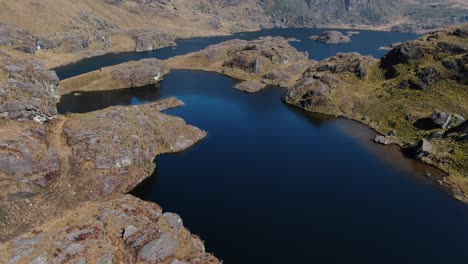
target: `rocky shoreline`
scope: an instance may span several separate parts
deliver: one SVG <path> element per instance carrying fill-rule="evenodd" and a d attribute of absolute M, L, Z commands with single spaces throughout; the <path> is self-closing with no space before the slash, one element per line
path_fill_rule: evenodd
<path fill-rule="evenodd" d="M 55 74 L 35 60 L 14 58 L 6 53 L 1 60 L 0 89 L 0 101 L 19 101 L 14 106 L 1 108 L 0 149 L 0 181 L 4 187 L 0 195 L 0 224 L 2 228 L 0 251 L 0 261 L 15 263 L 39 263 L 73 261 L 114 262 L 175 263 L 220 263 L 215 257 L 207 253 L 199 239 L 191 235 L 182 227 L 180 218 L 173 214 L 163 214 L 157 205 L 143 202 L 126 194 L 152 173 L 155 165 L 153 161 L 157 155 L 181 151 L 206 137 L 206 132 L 188 125 L 181 119 L 160 113 L 166 109 L 183 105 L 181 101 L 174 98 L 141 106 L 113 107 L 85 114 L 57 115 L 55 104 L 59 94 L 71 92 L 136 87 L 159 82 L 170 69 L 198 69 L 217 72 L 244 81 L 235 88 L 248 92 L 257 92 L 269 85 L 276 85 L 288 89 L 283 101 L 308 111 L 349 118 L 360 122 L 382 133 L 386 141 L 405 147 L 416 147 L 417 158 L 450 173 L 439 183 L 452 191 L 455 197 L 466 202 L 468 186 L 466 178 L 467 140 L 466 122 L 450 123 L 454 115 L 468 117 L 467 95 L 459 92 L 466 89 L 467 26 L 427 34 L 419 40 L 394 47 L 383 59 L 379 60 L 354 53 L 342 53 L 320 62 L 309 60 L 308 55 L 297 51 L 284 38 L 268 37 L 252 41 L 234 40 L 211 46 L 202 51 L 161 61 L 153 59 L 117 65 L 59 82 Z M 431 129 L 421 129 L 415 125 L 418 120 L 432 117 L 436 108 L 445 110 L 433 118 L 433 122 L 443 126 Z M 417 96 L 426 100 L 415 106 L 410 103 Z M 438 92 L 440 87 L 454 89 L 442 94 Z"/>
<path fill-rule="evenodd" d="M 234 40 L 211 46 L 201 51 L 168 59 L 164 63 L 171 69 L 193 69 L 217 72 L 243 81 L 233 87 L 246 92 L 257 92 L 269 85 L 275 85 L 288 89 L 283 101 L 309 111 L 348 118 L 362 123 L 384 135 L 375 139 L 382 144 L 396 144 L 405 149 L 407 154 L 446 171 L 450 176 L 440 180 L 440 184 L 451 190 L 455 197 L 468 202 L 468 183 L 465 176 L 467 171 L 463 164 L 466 164 L 466 131 L 459 127 L 468 115 L 467 106 L 461 97 L 466 97 L 466 74 L 462 66 L 466 56 L 466 26 L 430 33 L 419 40 L 397 45 L 381 60 L 355 53 L 341 53 L 319 62 L 307 59 L 308 55 L 298 52 L 290 46 L 286 39 L 267 37 L 252 41 Z M 447 118 L 442 121 L 433 118 L 433 122 L 448 123 L 446 119 L 457 120 L 448 126 L 429 128 L 422 128 L 417 125 L 441 109 L 455 114 L 444 114 Z M 443 87 L 452 87 L 453 91 L 441 95 L 439 91 Z M 72 81 L 85 80 L 94 73 L 78 76 Z M 416 105 L 412 103 L 414 97 L 426 98 Z M 449 135 L 446 131 L 451 127 L 454 132 Z M 401 110 L 395 112 L 394 107 Z"/>
<path fill-rule="evenodd" d="M 6 102 L 0 110 L 1 119 L 0 136 L 0 182 L 2 187 L 0 193 L 0 263 L 61 263 L 65 262 L 126 263 L 220 263 L 215 257 L 206 253 L 203 244 L 198 237 L 192 235 L 183 227 L 181 218 L 174 214 L 165 213 L 155 204 L 144 202 L 127 194 L 155 170 L 155 156 L 182 151 L 205 138 L 206 132 L 185 123 L 182 119 L 164 114 L 164 110 L 180 106 L 184 103 L 174 97 L 141 106 L 124 107 L 118 106 L 86 114 L 58 115 L 56 107 L 58 79 L 54 72 L 46 70 L 43 65 L 35 61 L 19 59 L 1 60 L 0 101 Z M 154 79 L 145 65 L 140 72 Z M 156 61 L 152 70 L 160 70 Z M 119 79 L 123 83 L 134 79 Z M 116 76 L 122 75 L 117 69 Z"/>

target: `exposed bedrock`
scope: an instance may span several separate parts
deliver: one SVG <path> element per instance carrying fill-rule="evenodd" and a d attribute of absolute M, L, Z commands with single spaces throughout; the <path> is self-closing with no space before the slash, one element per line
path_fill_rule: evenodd
<path fill-rule="evenodd" d="M 191 234 L 183 225 L 182 219 L 178 215 L 171 213 L 163 213 L 161 208 L 155 204 L 142 201 L 129 195 L 125 195 L 106 202 L 93 202 L 70 212 L 61 219 L 56 220 L 45 226 L 38 227 L 34 231 L 14 239 L 0 247 L 0 263 L 151 263 L 220 263 L 215 257 L 205 252 L 203 242 L 197 237 Z"/>
<path fill-rule="evenodd" d="M 41 124 L 31 121 L 3 121 L 0 130 L 0 177 L 2 185 L 0 192 L 0 223 L 2 230 L 0 242 L 29 230 L 91 200 L 96 201 L 128 192 L 152 173 L 155 167 L 154 158 L 160 154 L 182 151 L 196 143 L 205 137 L 206 132 L 186 124 L 182 119 L 164 114 L 160 112 L 168 108 L 179 106 L 183 103 L 173 97 L 162 101 L 140 106 L 128 107 L 114 107 L 92 113 L 59 117 L 46 124 Z"/>
<path fill-rule="evenodd" d="M 55 72 L 46 70 L 40 61 L 9 58 L 0 58 L 0 118 L 19 119 L 34 119 L 38 121 L 45 121 L 57 115 L 56 103 L 59 97 L 56 91 L 59 80 Z"/>

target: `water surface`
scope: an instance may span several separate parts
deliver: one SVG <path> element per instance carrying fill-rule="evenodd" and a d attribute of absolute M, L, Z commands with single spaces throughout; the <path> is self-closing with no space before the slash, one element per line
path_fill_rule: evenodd
<path fill-rule="evenodd" d="M 359 30 L 360 34 L 352 35 L 352 42 L 332 45 L 321 43 L 308 38 L 313 35 L 318 35 L 329 29 L 272 29 L 253 32 L 238 33 L 229 36 L 209 37 L 204 37 L 176 40 L 177 47 L 167 47 L 155 51 L 145 52 L 136 52 L 114 53 L 84 59 L 75 63 L 55 69 L 60 79 L 64 79 L 105 67 L 133 60 L 138 60 L 146 58 L 151 58 L 166 59 L 171 57 L 201 50 L 210 45 L 216 44 L 224 41 L 237 38 L 251 40 L 264 36 L 281 36 L 287 38 L 294 38 L 298 40 L 291 43 L 297 50 L 309 52 L 311 58 L 317 60 L 321 60 L 334 55 L 338 52 L 358 52 L 364 55 L 372 55 L 376 57 L 382 57 L 387 51 L 377 49 L 382 46 L 387 46 L 396 42 L 401 42 L 417 38 L 419 36 L 413 33 L 386 32 Z M 339 29 L 341 32 L 345 33 L 348 31 Z"/>
<path fill-rule="evenodd" d="M 133 193 L 146 200 L 157 202 L 167 211 L 176 212 L 182 216 L 187 227 L 205 241 L 206 248 L 226 263 L 412 263 L 468 263 L 468 206 L 454 199 L 422 175 L 428 170 L 436 176 L 440 172 L 419 162 L 405 158 L 396 148 L 377 145 L 369 142 L 375 132 L 351 121 L 310 114 L 281 103 L 280 99 L 285 90 L 271 87 L 257 94 L 246 94 L 232 88 L 235 83 L 233 79 L 215 73 L 177 70 L 168 74 L 159 86 L 149 86 L 142 88 L 64 96 L 59 106 L 61 112 L 86 112 L 114 105 L 130 105 L 148 102 L 175 95 L 185 102 L 185 106 L 167 111 L 209 132 L 207 138 L 188 150 L 178 154 L 157 157 L 157 169 L 152 177 Z M 377 47 L 384 41 L 392 42 L 400 41 L 398 34 L 384 32 L 365 43 L 360 41 L 361 46 L 323 46 L 321 52 L 311 53 L 311 57 L 318 58 L 324 54 L 361 48 L 378 57 Z M 109 62 L 104 59 L 63 71 L 70 74 Z M 180 43 L 178 49 L 191 49 L 210 43 L 204 39 L 195 39 L 185 47 Z M 295 43 L 307 46 L 305 41 Z M 308 30 L 303 36 L 312 35 Z"/>

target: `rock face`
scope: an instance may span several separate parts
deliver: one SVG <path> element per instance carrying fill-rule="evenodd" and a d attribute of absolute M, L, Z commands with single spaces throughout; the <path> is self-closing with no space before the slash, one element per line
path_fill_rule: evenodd
<path fill-rule="evenodd" d="M 202 241 L 197 237 L 192 235 L 184 227 L 180 217 L 171 213 L 163 213 L 158 205 L 142 201 L 129 195 L 124 196 L 104 203 L 91 203 L 84 208 L 72 211 L 61 220 L 41 228 L 36 231 L 14 239 L 5 245 L 0 247 L 0 263 L 7 263 L 201 263 L 205 264 L 220 263 L 215 257 L 206 253 Z"/>
<path fill-rule="evenodd" d="M 334 44 L 351 42 L 351 38 L 348 36 L 342 34 L 341 32 L 337 31 L 327 31 L 322 34 L 316 37 L 312 37 L 312 39 L 316 40 L 316 41 L 325 43 L 330 44 Z"/>
<path fill-rule="evenodd" d="M 8 58 L 0 59 L 0 68 L 3 72 L 4 80 L 0 77 L 0 118 L 21 119 L 35 119 L 39 121 L 45 121 L 57 115 L 56 103 L 58 102 L 58 96 L 56 92 L 56 88 L 59 82 L 57 75 L 52 71 L 46 70 L 40 62 L 33 60 L 28 60 Z"/>

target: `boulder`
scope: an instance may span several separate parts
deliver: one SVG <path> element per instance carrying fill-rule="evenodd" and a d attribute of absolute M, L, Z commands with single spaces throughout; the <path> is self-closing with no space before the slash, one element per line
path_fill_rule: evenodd
<path fill-rule="evenodd" d="M 266 84 L 258 81 L 245 81 L 235 85 L 234 88 L 249 93 L 254 93 L 258 92 L 262 90 L 266 87 Z"/>
<path fill-rule="evenodd" d="M 410 145 L 404 148 L 404 152 L 414 158 L 419 159 L 423 158 L 423 157 L 431 155 L 433 151 L 433 146 L 430 142 L 425 139 L 423 139 L 416 144 Z"/>
<path fill-rule="evenodd" d="M 445 112 L 440 111 L 437 111 L 433 112 L 430 118 L 434 124 L 435 125 L 438 127 L 443 128 L 445 129 L 449 124 L 451 120 L 452 116 L 452 115 Z"/>
<path fill-rule="evenodd" d="M 444 129 L 454 127 L 459 125 L 466 120 L 461 115 L 455 114 L 450 114 L 445 112 L 439 111 L 434 111 L 430 118 L 433 123 L 436 127 L 442 128 Z"/>
<path fill-rule="evenodd" d="M 376 135 L 374 139 L 374 142 L 384 145 L 388 145 L 392 143 L 391 142 L 386 136 L 379 135 Z"/>

